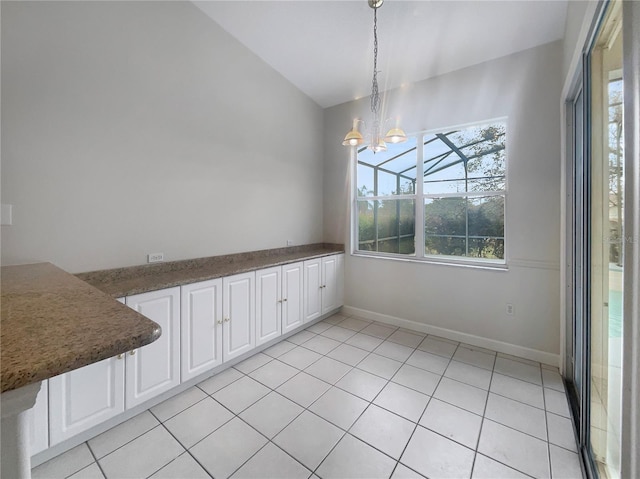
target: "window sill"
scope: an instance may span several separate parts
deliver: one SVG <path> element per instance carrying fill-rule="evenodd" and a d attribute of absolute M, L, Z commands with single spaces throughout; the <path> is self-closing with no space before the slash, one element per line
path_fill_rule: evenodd
<path fill-rule="evenodd" d="M 350 254 L 355 257 L 386 260 L 413 263 L 437 265 L 438 266 L 448 266 L 495 271 L 508 271 L 509 269 L 506 262 L 498 262 L 490 260 L 474 260 L 456 259 L 436 257 L 429 257 L 419 258 L 411 256 L 390 254 L 386 253 L 382 254 L 373 252 L 352 251 Z"/>

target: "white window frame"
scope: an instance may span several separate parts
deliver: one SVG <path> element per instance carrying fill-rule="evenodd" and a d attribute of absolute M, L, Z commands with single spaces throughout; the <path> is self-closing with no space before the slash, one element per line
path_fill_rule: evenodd
<path fill-rule="evenodd" d="M 402 261 L 470 267 L 474 268 L 508 270 L 508 259 L 507 218 L 509 179 L 509 164 L 508 117 L 500 117 L 492 119 L 422 131 L 407 135 L 417 139 L 417 145 L 424 145 L 424 136 L 454 129 L 463 129 L 476 126 L 481 126 L 499 122 L 505 123 L 507 131 L 507 139 L 505 143 L 505 189 L 500 191 L 488 191 L 456 193 L 424 194 L 424 181 L 416 181 L 415 193 L 411 195 L 395 195 L 367 196 L 366 201 L 395 200 L 414 200 L 415 210 L 415 252 L 412 256 L 406 254 L 359 250 L 358 223 L 358 200 L 362 201 L 366 197 L 358 197 L 357 179 L 358 155 L 358 146 L 350 147 L 350 177 L 351 201 L 350 230 L 351 234 L 350 246 L 351 256 L 357 256 Z M 458 198 L 483 197 L 500 196 L 504 197 L 504 259 L 475 258 L 459 256 L 437 255 L 425 255 L 425 235 L 424 204 L 426 199 L 452 197 Z M 424 172 L 424 148 L 416 148 L 416 178 L 423 178 Z"/>

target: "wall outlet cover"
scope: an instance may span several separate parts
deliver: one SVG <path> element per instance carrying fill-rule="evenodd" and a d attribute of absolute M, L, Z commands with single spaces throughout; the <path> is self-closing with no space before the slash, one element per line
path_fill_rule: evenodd
<path fill-rule="evenodd" d="M 150 263 L 161 262 L 165 259 L 163 253 L 154 253 L 152 254 L 148 254 L 147 257 L 147 262 Z"/>

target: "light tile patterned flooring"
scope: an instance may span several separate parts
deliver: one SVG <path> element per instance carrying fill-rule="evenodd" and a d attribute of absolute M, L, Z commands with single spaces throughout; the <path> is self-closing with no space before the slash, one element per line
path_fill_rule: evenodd
<path fill-rule="evenodd" d="M 563 383 L 557 370 L 534 362 L 358 318 L 334 315 L 139 415 L 34 469 L 33 478 L 226 478 L 491 478 L 582 478 Z"/>

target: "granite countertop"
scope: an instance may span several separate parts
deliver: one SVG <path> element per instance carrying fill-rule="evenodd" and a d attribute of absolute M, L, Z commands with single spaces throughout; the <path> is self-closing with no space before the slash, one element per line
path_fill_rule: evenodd
<path fill-rule="evenodd" d="M 186 260 L 80 273 L 77 277 L 113 297 L 121 297 L 208 280 L 251 271 L 344 252 L 344 245 L 320 243 L 315 244 L 242 253 Z"/>
<path fill-rule="evenodd" d="M 10 391 L 151 343 L 161 335 L 161 329 L 157 324 L 76 277 L 49 263 L 39 263 L 27 265 L 1 267 L 1 313 L 0 332 L 1 392 Z"/>

